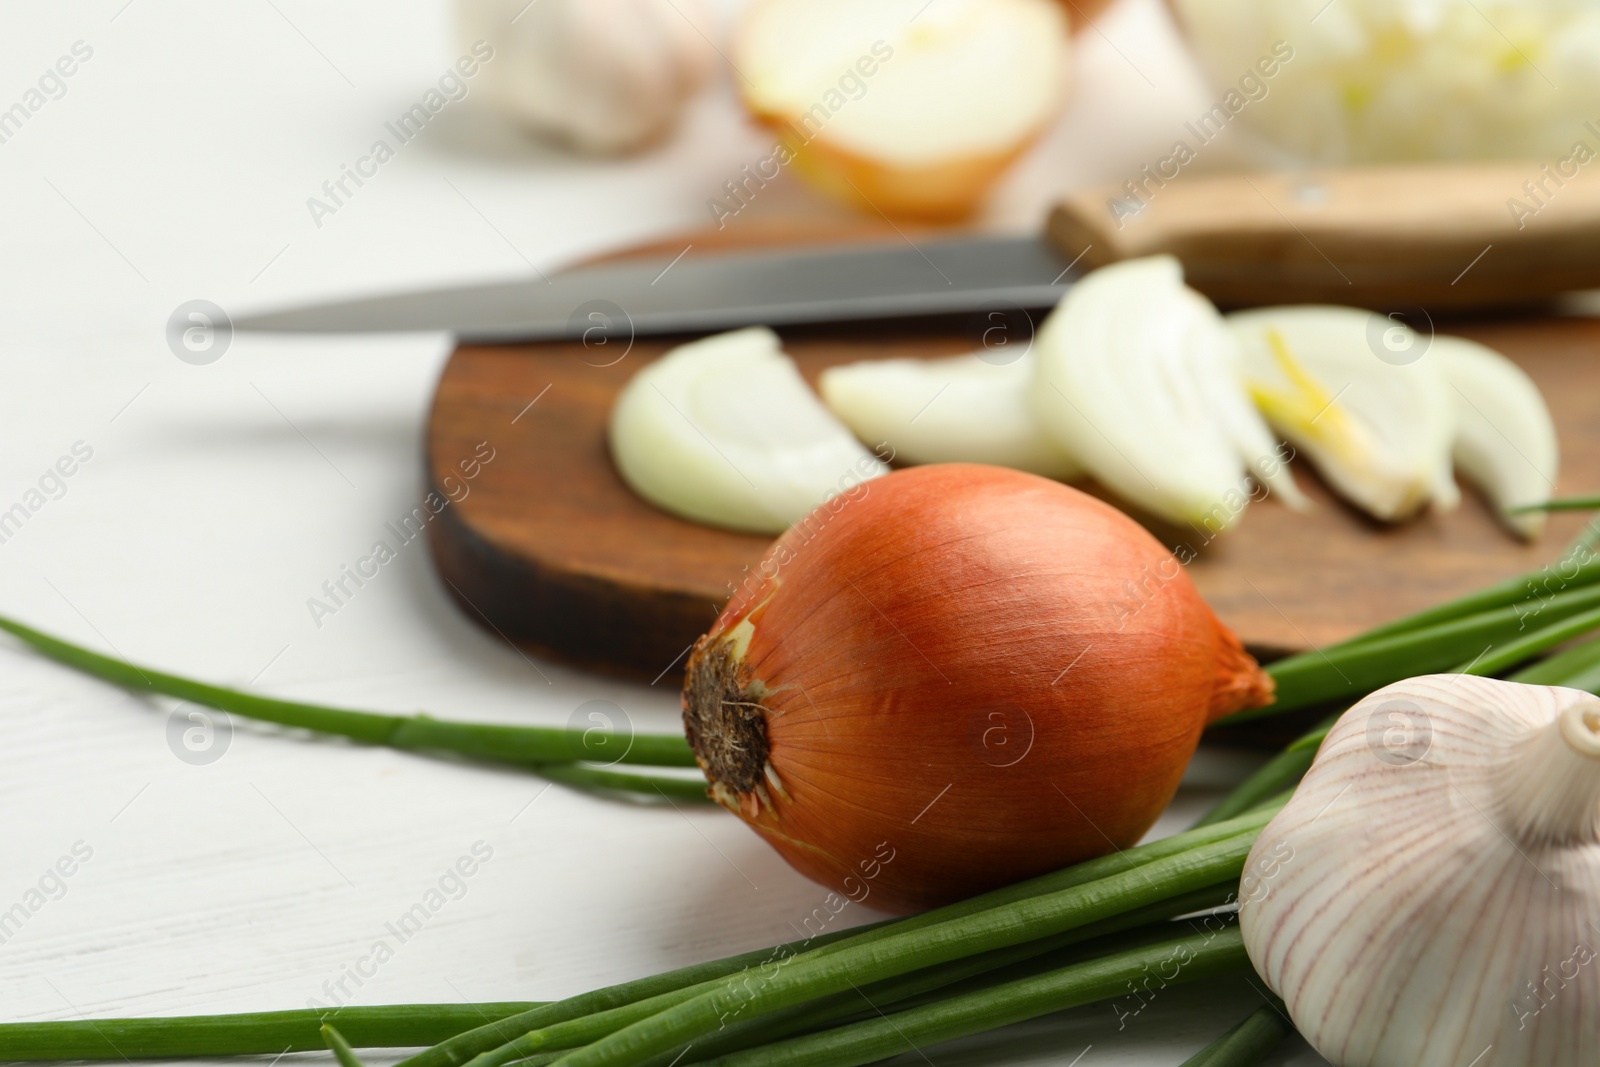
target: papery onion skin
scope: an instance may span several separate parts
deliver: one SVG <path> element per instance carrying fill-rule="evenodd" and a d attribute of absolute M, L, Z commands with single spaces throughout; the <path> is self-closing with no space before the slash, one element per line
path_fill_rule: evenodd
<path fill-rule="evenodd" d="M 1177 559 L 1117 509 L 1069 487 L 1024 472 L 953 463 L 899 471 L 836 497 L 783 537 L 692 652 L 684 698 L 685 726 L 716 800 L 735 811 L 801 872 L 859 902 L 894 913 L 924 909 L 1136 843 L 1168 803 L 1207 721 L 1270 701 L 1272 684 L 1199 596 Z"/>

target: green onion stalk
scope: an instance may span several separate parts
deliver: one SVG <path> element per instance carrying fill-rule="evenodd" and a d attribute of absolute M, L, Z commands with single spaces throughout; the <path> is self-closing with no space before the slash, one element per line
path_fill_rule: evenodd
<path fill-rule="evenodd" d="M 1600 510 L 1600 496 L 1590 496 L 1586 497 L 1561 498 L 1543 502 L 1509 508 L 1509 514 L 1518 514 L 1536 512 L 1577 510 Z"/>
<path fill-rule="evenodd" d="M 1259 830 L 1270 816 L 1264 811 L 1087 862 L 915 916 L 805 942 L 793 943 L 724 961 L 732 966 L 712 976 L 688 969 L 655 977 L 662 986 L 643 989 L 634 983 L 586 994 L 464 1033 L 405 1061 L 406 1067 L 458 1067 L 482 1057 L 481 1064 L 532 1051 L 535 1046 L 595 1036 L 595 1032 L 646 1020 L 655 1013 L 720 991 L 733 1005 L 719 1022 L 731 1023 L 760 1013 L 745 1001 L 756 991 L 792 974 L 796 966 L 848 947 L 858 953 L 884 952 L 883 944 L 897 937 L 915 942 L 918 935 L 951 922 L 980 920 L 1009 924 L 1012 916 L 996 909 L 1014 908 L 1051 894 L 1069 894 L 1120 876 L 1143 881 L 1150 865 L 1182 857 L 1195 850 L 1213 849 Z M 1152 911 L 1181 914 L 1198 906 L 1189 893 L 1218 890 L 1223 900 L 1239 877 L 1224 860 L 1224 869 L 1215 878 L 1195 877 L 1165 896 L 1156 893 Z M 1120 911 L 1030 936 L 1025 932 L 1003 943 L 985 941 L 942 958 L 944 962 L 1077 929 L 1096 934 L 1106 929 L 1089 924 L 1122 922 L 1144 905 L 1128 899 Z M 829 992 L 836 993 L 873 979 L 849 968 L 849 959 L 832 980 L 849 979 Z M 908 973 L 942 961 L 915 957 L 894 973 Z M 573 1028 L 549 1033 L 576 1020 L 588 1029 L 581 1034 Z M 0 1026 L 0 1058 L 4 1057 L 4 1030 Z M 817 998 L 804 996 L 788 1000 L 789 1005 Z M 1242 854 L 1236 858 L 1242 873 Z M 1135 917 L 1149 918 L 1151 910 Z"/>
<path fill-rule="evenodd" d="M 343 1034 L 333 1024 L 324 1024 L 319 1032 L 328 1049 L 332 1051 L 340 1067 L 365 1067 Z"/>
<path fill-rule="evenodd" d="M 618 765 L 684 768 L 696 767 L 692 752 L 682 735 L 633 734 L 626 731 L 474 723 L 436 718 L 425 714 L 403 715 L 366 712 L 273 698 L 192 680 L 109 657 L 0 616 L 0 628 L 52 659 L 137 694 L 161 694 L 254 720 L 345 737 L 363 743 L 410 751 L 455 754 L 477 760 L 528 768 L 547 777 L 579 788 L 699 801 L 707 799 L 704 777 L 640 773 L 613 769 Z"/>
<path fill-rule="evenodd" d="M 1278 686 L 1274 702 L 1266 707 L 1237 713 L 1219 721 L 1232 723 L 1337 701 L 1351 701 L 1392 682 L 1421 674 L 1446 672 L 1489 655 L 1498 670 L 1538 654 L 1541 648 L 1530 636 L 1570 621 L 1576 628 L 1569 636 L 1595 628 L 1600 617 L 1600 565 L 1583 575 L 1587 582 L 1542 599 L 1536 594 L 1481 610 L 1473 597 L 1457 602 L 1465 611 L 1440 617 L 1444 607 L 1423 614 L 1429 618 L 1408 626 L 1409 619 L 1391 626 L 1380 636 L 1365 635 L 1351 642 L 1298 654 L 1270 664 L 1265 669 Z"/>
<path fill-rule="evenodd" d="M 889 1003 L 963 977 L 966 967 L 983 970 L 1143 927 L 1145 937 L 1167 919 L 1226 903 L 1241 874 L 1250 843 L 1275 809 L 1268 807 L 1235 820 L 1185 833 L 1067 868 L 926 913 L 696 965 L 509 1014 L 503 1004 L 467 1028 L 472 1006 L 431 1013 L 428 1007 L 382 1009 L 405 1021 L 387 1033 L 373 1009 L 343 1009 L 331 1018 L 353 1047 L 398 1047 L 413 1043 L 417 1025 L 461 1026 L 460 1032 L 404 1061 L 408 1067 L 448 1067 L 529 1057 L 554 1044 L 603 1041 L 641 1026 L 659 1027 L 658 1016 L 676 1012 L 673 1027 L 655 1039 L 669 1042 L 684 1027 L 683 1017 L 704 1022 L 712 1010 L 708 1032 L 745 1025 L 752 1036 L 780 1034 L 784 1013 L 827 1008 L 827 997 L 865 993 L 876 1002 Z M 292 1043 L 295 1048 L 320 1047 L 320 1022 L 307 1012 L 247 1016 L 0 1024 L 0 1061 L 161 1057 L 281 1052 Z M 1168 940 L 1195 932 L 1168 928 Z"/>
<path fill-rule="evenodd" d="M 1202 826 L 1229 819 L 1295 786 L 1309 769 L 1323 740 L 1339 716 L 1335 714 L 1319 723 L 1315 728 L 1298 738 L 1238 786 L 1196 824 Z M 1600 628 L 1600 612 L 1592 610 L 1536 629 L 1470 661 L 1456 665 L 1448 672 L 1486 676 L 1503 672 L 1584 633 Z M 1568 686 L 1600 694 L 1600 639 L 1593 639 L 1545 659 L 1509 676 L 1511 680 L 1531 684 Z"/>
<path fill-rule="evenodd" d="M 1250 1067 L 1259 1063 L 1295 1031 L 1282 1002 L 1274 997 L 1221 1037 L 1184 1062 L 1183 1067 Z"/>
<path fill-rule="evenodd" d="M 123 1019 L 98 1019 L 0 1024 L 0 1060 L 31 1061 L 168 1058 L 199 1056 L 270 1055 L 324 1049 L 321 1027 L 334 1023 L 355 1047 L 406 1047 L 432 1045 L 486 1022 L 523 1014 L 542 1005 L 529 1002 L 496 1002 L 468 1004 L 424 1004 L 289 1010 L 253 1013 Z"/>
<path fill-rule="evenodd" d="M 732 1014 L 764 1014 L 852 988 L 858 983 L 882 980 L 971 955 L 1081 928 L 1196 890 L 1237 880 L 1259 826 L 1216 841 L 1090 881 L 913 928 L 893 928 L 870 943 L 841 943 L 799 956 L 760 981 L 730 979 L 600 1036 L 555 1061 L 565 1067 L 618 1067 L 640 1064 L 659 1054 L 676 1053 L 716 1032 Z M 1056 1009 L 1045 1004 L 1033 1003 L 1032 1015 Z"/>
<path fill-rule="evenodd" d="M 1237 929 L 1217 933 L 1201 932 L 1068 965 L 1039 974 L 1002 981 L 897 1012 L 704 1061 L 717 1067 L 855 1067 L 905 1052 L 919 1052 L 924 1045 L 980 1033 L 1072 1007 L 1117 997 L 1152 973 L 1174 968 L 1173 984 L 1193 982 L 1238 972 L 1250 965 Z M 554 1063 L 634 1062 L 615 1058 L 603 1061 L 601 1053 L 582 1050 Z"/>

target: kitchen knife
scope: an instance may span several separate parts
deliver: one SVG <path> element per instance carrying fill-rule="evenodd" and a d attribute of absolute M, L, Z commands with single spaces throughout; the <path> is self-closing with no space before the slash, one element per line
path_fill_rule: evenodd
<path fill-rule="evenodd" d="M 639 335 L 714 331 L 758 324 L 777 326 L 1054 306 L 1076 274 L 1120 260 L 1164 252 L 1180 258 L 1190 284 L 1224 306 L 1317 302 L 1433 312 L 1525 304 L 1600 285 L 1600 182 L 1580 172 L 1565 178 L 1549 166 L 1527 163 L 1352 168 L 1203 177 L 1145 167 L 1134 180 L 1070 195 L 1053 210 L 1043 236 L 940 238 L 899 235 L 880 243 L 680 253 L 576 267 L 552 275 L 330 303 L 248 315 L 234 322 L 235 329 L 299 332 L 451 331 L 467 342 L 577 338 L 596 328 Z"/>
<path fill-rule="evenodd" d="M 1064 290 L 1068 265 L 1041 236 L 839 245 L 759 251 L 696 254 L 693 247 L 676 262 L 668 255 L 573 268 L 544 277 L 370 298 L 252 315 L 233 322 L 236 329 L 312 332 L 447 330 L 467 341 L 530 341 L 580 337 L 595 328 L 641 335 L 714 331 L 744 326 L 836 322 L 1054 305 Z"/>

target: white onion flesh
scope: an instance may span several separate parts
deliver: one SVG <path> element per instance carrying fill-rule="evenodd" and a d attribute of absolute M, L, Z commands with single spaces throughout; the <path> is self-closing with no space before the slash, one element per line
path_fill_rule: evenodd
<path fill-rule="evenodd" d="M 745 94 L 757 113 L 797 122 L 805 133 L 855 155 L 901 167 L 920 167 L 949 160 L 1008 153 L 1032 137 L 1059 106 L 1067 61 L 1065 15 L 1053 0 L 757 0 L 742 20 L 735 46 Z"/>
<path fill-rule="evenodd" d="M 914 464 L 970 462 L 1009 467 L 1067 481 L 1082 475 L 1082 470 L 1069 454 L 1039 429 L 1028 401 L 1034 375 L 1034 357 L 1030 352 L 1004 363 L 991 363 L 978 353 L 932 360 L 904 359 L 859 362 L 826 370 L 819 381 L 823 401 L 864 443 L 887 443 L 898 461 Z"/>
<path fill-rule="evenodd" d="M 675 348 L 638 372 L 619 395 L 609 424 L 612 455 L 624 480 L 640 495 L 670 512 L 694 521 L 751 532 L 778 534 L 832 496 L 889 469 L 866 450 L 821 404 L 769 328 L 753 327 L 707 338 Z"/>
<path fill-rule="evenodd" d="M 1533 539 L 1544 528 L 1544 512 L 1510 513 L 1511 508 L 1545 502 L 1554 494 L 1559 462 L 1557 437 L 1552 417 L 1539 390 L 1527 374 L 1504 356 L 1481 344 L 1455 337 L 1436 337 L 1432 349 L 1441 361 L 1455 404 L 1458 428 L 1453 448 L 1454 462 L 1466 477 L 1481 488 L 1506 524 L 1522 537 Z"/>
<path fill-rule="evenodd" d="M 1369 311 L 1329 305 L 1263 308 L 1229 315 L 1228 320 L 1244 355 L 1244 370 L 1257 403 L 1276 430 L 1307 456 L 1339 494 L 1380 520 L 1396 521 L 1410 517 L 1429 502 L 1446 509 L 1459 497 L 1451 475 L 1451 447 L 1455 431 L 1455 408 L 1438 358 L 1428 351 L 1429 342 L 1400 323 Z"/>
<path fill-rule="evenodd" d="M 1039 361 L 1031 399 L 1041 427 L 1106 486 L 1159 517 L 1219 531 L 1235 524 L 1250 493 L 1248 475 L 1253 474 L 1295 507 L 1304 503 L 1267 427 L 1247 400 L 1234 338 L 1209 302 L 1183 285 L 1181 267 L 1173 257 L 1159 256 L 1109 265 L 1079 280 L 1040 328 L 1034 347 Z"/>
<path fill-rule="evenodd" d="M 1585 0 L 1196 0 L 1174 0 L 1179 15 L 1221 98 L 1227 89 L 1251 93 L 1238 118 L 1301 159 L 1326 163 L 1491 158 L 1535 160 L 1528 177 L 1539 179 L 1538 163 L 1562 161 L 1582 139 L 1592 153 L 1600 143 L 1586 125 L 1600 116 L 1600 7 Z M 1258 77 L 1258 63 L 1281 41 L 1294 52 L 1269 79 Z"/>

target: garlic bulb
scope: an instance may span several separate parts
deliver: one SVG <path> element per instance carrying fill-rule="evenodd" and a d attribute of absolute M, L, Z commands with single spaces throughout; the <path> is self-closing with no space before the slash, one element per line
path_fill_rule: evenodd
<path fill-rule="evenodd" d="M 1244 370 L 1257 404 L 1275 429 L 1304 451 L 1338 493 L 1379 519 L 1397 522 L 1414 514 L 1430 501 L 1446 510 L 1460 498 L 1451 474 L 1451 448 L 1457 422 L 1449 387 L 1426 340 L 1403 323 L 1372 312 L 1347 307 L 1295 306 L 1265 308 L 1232 314 L 1227 318 L 1244 354 Z"/>
<path fill-rule="evenodd" d="M 1107 265 L 1078 281 L 1042 325 L 1034 342 L 1039 364 L 1031 396 L 1039 425 L 1101 482 L 1154 514 L 1172 521 L 1199 524 L 1214 533 L 1233 526 L 1252 494 L 1249 473 L 1295 507 L 1305 504 L 1265 423 L 1249 403 L 1240 371 L 1238 345 L 1211 303 L 1183 284 L 1180 264 L 1168 255 Z"/>
<path fill-rule="evenodd" d="M 1458 427 L 1452 454 L 1457 467 L 1484 491 L 1506 525 L 1524 538 L 1535 539 L 1544 526 L 1544 512 L 1511 513 L 1509 509 L 1547 501 L 1554 492 L 1558 467 L 1558 445 L 1553 419 L 1536 385 L 1518 366 L 1490 348 L 1464 339 L 1440 336 L 1434 339 L 1433 351 L 1440 359 L 1455 402 Z"/>
<path fill-rule="evenodd" d="M 1330 731 L 1301 787 L 1259 836 L 1240 890 L 1242 936 L 1255 968 L 1287 1005 L 1294 1023 L 1316 1049 L 1338 1067 L 1589 1067 L 1600 1061 L 1600 702 L 1586 692 L 1460 675 L 1416 677 L 1381 689 L 1351 708 Z"/>
<path fill-rule="evenodd" d="M 625 386 L 613 409 L 609 431 L 612 456 L 623 478 L 637 493 L 664 509 L 692 520 L 751 532 L 780 533 L 827 499 L 888 471 L 888 466 L 865 450 L 821 404 L 768 328 L 754 327 L 705 338 L 673 349 L 637 373 Z"/>
<path fill-rule="evenodd" d="M 1034 356 L 1027 352 L 1005 363 L 988 362 L 982 352 L 935 360 L 901 359 L 859 362 L 824 370 L 819 383 L 823 400 L 864 442 L 887 442 L 899 460 L 913 464 L 967 462 L 1009 467 L 1063 480 L 1077 478 L 1083 471 L 1070 455 L 1038 427 L 1028 401 L 1034 375 Z"/>
<path fill-rule="evenodd" d="M 482 67 L 482 90 L 495 105 L 533 131 L 595 154 L 616 154 L 640 148 L 672 128 L 687 101 L 707 80 L 717 56 L 706 38 L 716 24 L 703 0 L 476 0 L 459 0 L 458 27 L 463 41 L 489 41 L 495 58 Z"/>

